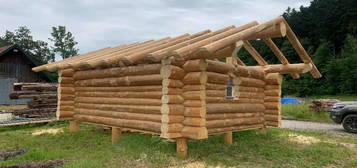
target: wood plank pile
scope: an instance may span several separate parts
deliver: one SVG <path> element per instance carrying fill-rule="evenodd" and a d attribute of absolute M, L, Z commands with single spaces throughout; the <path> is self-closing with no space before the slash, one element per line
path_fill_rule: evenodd
<path fill-rule="evenodd" d="M 324 112 L 322 111 L 326 112 L 329 111 L 332 107 L 333 104 L 340 102 L 340 100 L 336 99 L 315 99 L 317 100 L 312 100 L 311 105 L 310 103 L 309 108 L 313 111 L 320 112 Z"/>
<path fill-rule="evenodd" d="M 48 117 L 55 116 L 57 105 L 57 83 L 14 83 L 13 88 L 14 92 L 9 95 L 10 99 L 31 99 L 27 104 L 28 108 L 12 110 L 11 113 L 17 116 L 28 118 L 44 117 Z"/>

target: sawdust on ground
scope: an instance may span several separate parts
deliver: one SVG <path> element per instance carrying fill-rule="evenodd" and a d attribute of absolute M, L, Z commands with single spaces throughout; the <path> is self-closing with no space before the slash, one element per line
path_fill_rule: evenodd
<path fill-rule="evenodd" d="M 32 135 L 37 136 L 35 135 L 50 134 L 55 134 L 63 132 L 63 129 L 61 128 L 57 128 L 55 129 L 46 129 L 34 130 L 36 131 L 32 132 Z"/>

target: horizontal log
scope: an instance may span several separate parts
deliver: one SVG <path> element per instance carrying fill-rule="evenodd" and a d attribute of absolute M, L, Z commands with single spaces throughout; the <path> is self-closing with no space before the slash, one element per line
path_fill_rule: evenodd
<path fill-rule="evenodd" d="M 234 86 L 237 87 L 238 90 L 244 92 L 264 92 L 264 88 L 256 87 L 242 86 Z"/>
<path fill-rule="evenodd" d="M 261 117 L 249 117 L 245 118 L 235 118 L 231 119 L 215 120 L 210 120 L 206 121 L 206 126 L 208 129 L 213 128 L 227 127 L 240 125 L 244 125 L 259 124 L 263 122 L 263 118 Z"/>
<path fill-rule="evenodd" d="M 257 99 L 261 99 L 263 100 L 265 96 L 263 92 L 242 92 L 244 91 L 240 92 L 236 94 L 238 99 L 241 98 L 250 98 Z"/>
<path fill-rule="evenodd" d="M 180 88 L 184 86 L 183 82 L 180 81 L 180 80 L 164 79 L 162 81 L 162 87 L 167 87 L 171 88 L 169 87 L 176 88 Z"/>
<path fill-rule="evenodd" d="M 58 104 L 61 105 L 70 106 L 74 106 L 74 101 L 59 101 Z"/>
<path fill-rule="evenodd" d="M 226 90 L 227 86 L 227 83 L 223 84 L 216 84 L 210 83 L 206 83 L 206 89 L 209 90 Z"/>
<path fill-rule="evenodd" d="M 254 87 L 262 88 L 265 87 L 265 81 L 259 79 L 249 78 L 243 77 L 239 77 L 238 79 L 240 82 L 239 86 L 243 86 Z"/>
<path fill-rule="evenodd" d="M 162 86 L 160 85 L 153 85 L 151 86 L 125 86 L 107 87 L 76 87 L 76 91 L 80 91 L 97 92 L 147 92 L 156 91 L 160 91 L 162 90 Z"/>
<path fill-rule="evenodd" d="M 208 115 L 210 113 L 238 113 L 243 112 L 241 113 L 254 112 L 260 112 L 265 110 L 265 109 L 264 105 L 256 103 L 257 104 L 250 104 L 246 103 L 238 104 L 209 104 L 211 103 L 207 104 L 206 105 Z"/>
<path fill-rule="evenodd" d="M 58 95 L 61 97 L 57 98 L 60 100 L 58 101 L 74 101 L 75 96 L 70 94 L 62 94 Z"/>
<path fill-rule="evenodd" d="M 234 71 L 235 68 L 234 65 L 230 64 L 228 64 L 224 62 L 213 60 L 206 60 L 207 62 L 207 67 L 206 71 L 210 72 L 214 72 L 224 74 L 228 74 L 230 72 Z"/>
<path fill-rule="evenodd" d="M 162 90 L 162 94 L 171 95 L 181 95 L 183 92 L 181 88 L 171 88 L 163 87 Z"/>
<path fill-rule="evenodd" d="M 312 64 L 298 63 L 300 64 L 288 64 L 284 65 L 282 64 L 270 65 L 263 67 L 264 71 L 267 73 L 275 73 L 286 74 L 297 73 L 295 74 L 305 73 L 311 70 L 312 68 Z"/>
<path fill-rule="evenodd" d="M 184 99 L 179 95 L 163 95 L 161 101 L 162 99 L 162 103 L 171 104 L 180 104 L 184 102 Z"/>
<path fill-rule="evenodd" d="M 78 108 L 76 110 L 77 115 L 78 114 L 80 114 L 92 116 L 98 116 L 103 117 L 116 118 L 132 120 L 149 121 L 161 123 L 161 114 L 147 114 L 128 112 L 122 112 L 112 111 L 100 110 L 92 109 L 94 110 Z"/>
<path fill-rule="evenodd" d="M 253 103 L 254 104 L 258 103 L 260 104 L 264 103 L 264 100 L 263 99 L 249 98 L 242 98 L 228 99 L 220 97 L 206 97 L 206 103 L 244 103 L 242 104 L 246 103 L 250 103 L 249 104 Z"/>
<path fill-rule="evenodd" d="M 274 85 L 281 85 L 282 81 L 282 76 L 278 73 L 268 73 L 266 76 L 265 82 L 267 83 L 265 84 Z"/>
<path fill-rule="evenodd" d="M 266 96 L 271 96 L 280 97 L 281 95 L 281 90 L 279 89 L 269 89 L 271 90 L 267 90 L 264 92 Z"/>
<path fill-rule="evenodd" d="M 160 106 L 162 103 L 160 99 L 136 98 L 119 98 L 111 97 L 113 98 L 105 97 L 76 97 L 75 100 L 76 103 L 82 103 L 101 104 L 110 104 L 121 105 L 119 104 L 126 105 L 145 105 L 156 106 Z"/>
<path fill-rule="evenodd" d="M 167 133 L 161 132 L 160 137 L 168 139 L 175 139 L 181 137 L 182 137 L 181 133 Z"/>
<path fill-rule="evenodd" d="M 102 104 L 98 104 L 80 103 L 76 103 L 75 106 L 77 108 L 92 109 L 105 110 L 110 111 L 127 112 L 142 113 L 157 114 L 161 114 L 161 106 L 150 106 L 126 105 L 120 105 Z"/>
<path fill-rule="evenodd" d="M 270 121 L 265 121 L 265 123 L 267 126 L 280 127 L 281 123 L 280 122 Z"/>
<path fill-rule="evenodd" d="M 63 118 L 73 117 L 74 113 L 73 111 L 67 111 L 61 110 L 60 112 L 60 116 L 58 117 Z"/>
<path fill-rule="evenodd" d="M 266 121 L 279 121 L 280 119 L 280 115 L 265 114 L 264 117 Z"/>
<path fill-rule="evenodd" d="M 77 91 L 76 96 L 83 97 L 98 97 L 121 98 L 144 98 L 157 99 L 161 99 L 162 95 L 162 93 L 161 91 L 157 91 L 139 92 L 124 92 L 126 91 L 120 92 L 87 92 Z"/>
<path fill-rule="evenodd" d="M 237 65 L 234 70 L 233 73 L 234 74 L 238 77 L 245 77 L 250 78 L 263 79 L 261 80 L 265 79 L 265 73 L 263 69 L 259 68 L 257 68 L 246 66 Z"/>
<path fill-rule="evenodd" d="M 10 99 L 55 99 L 57 98 L 57 94 L 31 94 L 33 93 L 29 94 L 13 93 L 12 93 L 9 95 Z"/>
<path fill-rule="evenodd" d="M 63 77 L 73 77 L 73 76 L 75 72 L 73 69 L 62 69 L 64 70 L 60 70 L 58 76 Z"/>
<path fill-rule="evenodd" d="M 182 68 L 172 65 L 164 65 L 166 66 L 162 66 L 161 69 L 160 73 L 164 79 L 174 79 L 179 80 L 183 78 L 186 74 L 186 73 Z"/>
<path fill-rule="evenodd" d="M 218 128 L 214 128 L 208 129 L 208 134 L 224 133 L 228 131 L 233 131 L 248 130 L 262 128 L 263 126 L 263 124 L 253 124 L 251 125 L 246 125 L 238 126 L 228 127 Z"/>
<path fill-rule="evenodd" d="M 202 85 L 200 84 L 196 85 L 187 85 L 183 86 L 182 90 L 185 92 L 188 91 L 198 91 L 203 90 L 207 87 L 203 84 Z"/>
<path fill-rule="evenodd" d="M 191 84 L 205 84 L 207 81 L 207 73 L 205 72 L 189 72 L 191 73 L 187 73 L 185 77 L 182 79 L 184 80 L 182 80 L 185 85 L 189 84 L 193 85 Z"/>
<path fill-rule="evenodd" d="M 184 116 L 186 117 L 190 117 L 205 118 L 206 116 L 206 108 L 202 107 L 185 107 L 184 110 Z"/>
<path fill-rule="evenodd" d="M 184 113 L 185 107 L 181 104 L 162 104 L 161 108 L 161 112 L 162 114 L 177 115 L 183 115 Z"/>
<path fill-rule="evenodd" d="M 255 117 L 260 115 L 260 113 L 223 113 L 221 114 L 208 114 L 206 115 L 206 119 L 207 121 L 212 120 L 222 120 L 227 119 L 242 118 L 251 117 Z"/>
<path fill-rule="evenodd" d="M 206 96 L 209 97 L 218 97 L 225 98 L 226 96 L 226 90 L 206 90 Z"/>
<path fill-rule="evenodd" d="M 279 102 L 265 102 L 264 104 L 267 110 L 268 109 L 271 110 L 269 109 L 279 110 L 281 107 L 281 103 Z"/>
<path fill-rule="evenodd" d="M 66 82 L 66 84 L 62 83 L 59 83 L 59 86 L 62 87 L 75 87 L 74 83 L 67 84 Z"/>
<path fill-rule="evenodd" d="M 44 84 L 38 83 L 40 84 L 32 85 L 25 85 L 21 87 L 21 90 L 26 91 L 57 91 L 58 84 L 50 84 L 46 83 Z"/>
<path fill-rule="evenodd" d="M 58 83 L 63 84 L 73 84 L 74 82 L 74 81 L 73 77 L 59 77 L 58 79 Z"/>
<path fill-rule="evenodd" d="M 108 86 L 134 86 L 153 85 L 160 85 L 162 82 L 162 76 L 159 74 L 156 74 L 152 75 L 146 75 L 130 76 L 114 78 L 91 79 L 90 79 L 75 81 L 75 86 L 101 86 L 99 87 Z"/>
<path fill-rule="evenodd" d="M 182 96 L 185 100 L 203 100 L 205 99 L 205 95 L 204 91 L 187 91 L 183 93 Z"/>
<path fill-rule="evenodd" d="M 266 109 L 264 113 L 267 114 L 278 115 L 279 114 L 280 116 L 280 112 L 277 108 L 276 110 L 272 109 Z"/>
<path fill-rule="evenodd" d="M 185 116 L 183 123 L 186 126 L 201 127 L 202 127 L 206 126 L 206 119 L 204 118 L 197 117 L 199 118 L 193 117 L 187 117 Z"/>
<path fill-rule="evenodd" d="M 206 60 L 202 59 L 197 59 L 195 60 L 190 60 L 186 61 L 184 65 L 183 64 L 183 69 L 187 72 L 198 72 L 205 71 L 207 67 L 207 63 Z"/>
<path fill-rule="evenodd" d="M 74 79 L 79 80 L 89 79 L 110 78 L 115 77 L 134 76 L 138 75 L 140 76 L 144 75 L 159 74 L 162 66 L 161 64 L 142 64 L 140 65 L 123 67 L 119 67 L 102 69 L 78 71 L 74 74 Z"/>
<path fill-rule="evenodd" d="M 223 84 L 227 84 L 227 83 L 229 80 L 229 76 L 225 74 L 223 74 L 212 72 L 207 72 L 207 81 L 208 83 Z"/>
<path fill-rule="evenodd" d="M 164 123 L 182 123 L 184 119 L 184 116 L 182 115 L 174 115 L 162 114 L 161 117 L 161 122 Z"/>
<path fill-rule="evenodd" d="M 186 107 L 202 107 L 203 103 L 201 100 L 186 100 L 185 98 L 184 105 Z"/>
<path fill-rule="evenodd" d="M 182 136 L 193 139 L 204 139 L 208 138 L 208 133 L 206 127 L 195 127 L 185 126 L 182 130 L 181 132 Z"/>
<path fill-rule="evenodd" d="M 57 120 L 62 121 L 73 120 L 73 117 L 58 117 Z"/>
<path fill-rule="evenodd" d="M 74 111 L 74 106 L 59 106 L 58 109 L 59 107 L 60 111 Z"/>
<path fill-rule="evenodd" d="M 161 126 L 161 132 L 168 133 L 182 132 L 180 131 L 182 130 L 184 126 L 180 123 L 171 123 L 173 124 L 162 123 Z"/>
<path fill-rule="evenodd" d="M 161 123 L 156 122 L 133 120 L 127 120 L 115 118 L 103 117 L 94 116 L 82 115 L 76 114 L 75 116 L 74 114 L 74 119 L 81 122 L 88 122 L 92 123 L 103 124 L 109 126 L 113 126 L 127 128 L 132 128 L 140 130 L 144 130 L 151 131 L 159 133 L 161 130 Z"/>
<path fill-rule="evenodd" d="M 62 94 L 74 94 L 75 92 L 75 88 L 73 87 L 59 87 L 59 88 L 58 92 Z"/>
<path fill-rule="evenodd" d="M 265 87 L 266 90 L 275 89 L 281 89 L 281 86 L 276 84 L 277 85 L 271 85 L 267 84 Z"/>
<path fill-rule="evenodd" d="M 279 102 L 281 100 L 280 96 L 266 96 L 264 99 L 265 102 Z"/>

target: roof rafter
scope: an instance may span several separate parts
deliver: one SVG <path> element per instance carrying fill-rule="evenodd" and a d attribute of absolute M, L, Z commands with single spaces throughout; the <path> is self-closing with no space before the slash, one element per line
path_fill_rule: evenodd
<path fill-rule="evenodd" d="M 283 65 L 288 65 L 289 63 L 289 62 L 282 52 L 281 51 L 275 44 L 271 38 L 267 38 L 263 39 L 263 40 L 267 46 L 271 49 L 274 54 L 279 60 Z M 300 75 L 296 73 L 292 73 L 291 76 L 295 79 L 301 78 L 300 77 Z"/>
<path fill-rule="evenodd" d="M 251 56 L 257 61 L 259 65 L 264 66 L 269 64 L 264 60 L 264 59 L 255 49 L 251 44 L 249 41 L 245 40 L 243 41 L 244 45 L 243 45 L 244 47 Z"/>

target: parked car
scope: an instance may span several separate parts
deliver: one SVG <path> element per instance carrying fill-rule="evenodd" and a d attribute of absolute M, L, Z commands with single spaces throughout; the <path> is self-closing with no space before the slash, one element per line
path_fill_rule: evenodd
<path fill-rule="evenodd" d="M 344 102 L 340 102 L 333 105 L 330 111 L 330 117 L 335 123 L 342 124 L 344 128 L 347 132 L 356 133 L 357 133 L 357 101 L 348 101 Z"/>

